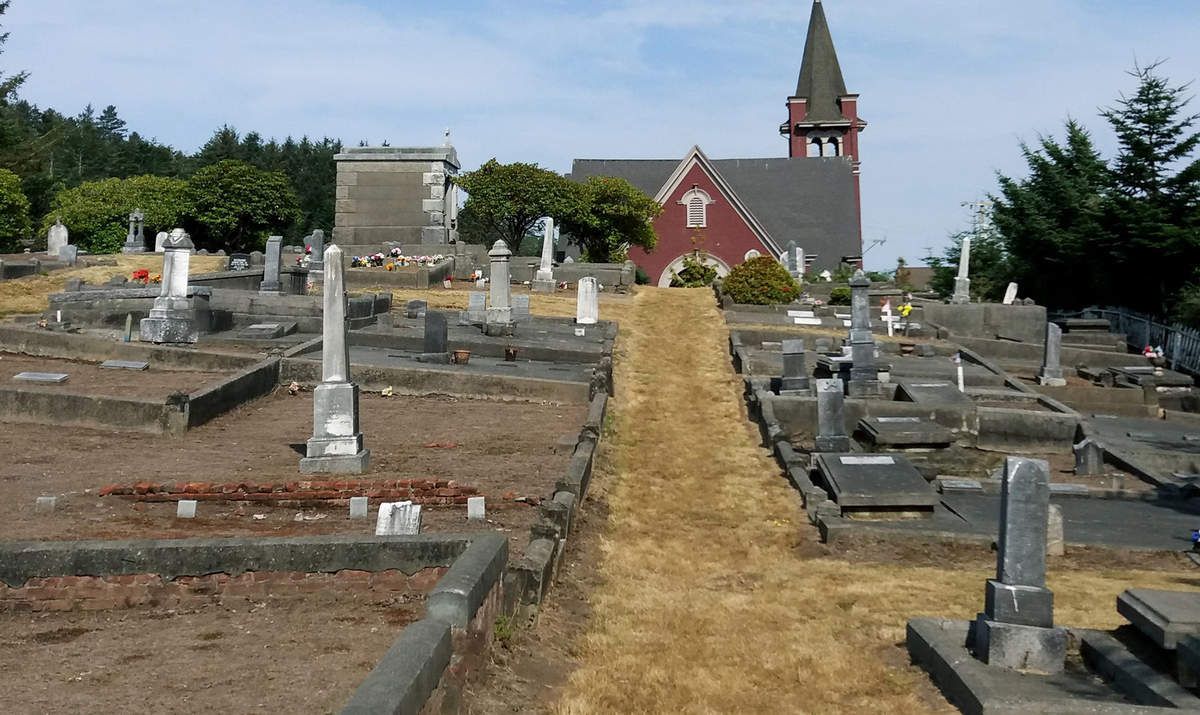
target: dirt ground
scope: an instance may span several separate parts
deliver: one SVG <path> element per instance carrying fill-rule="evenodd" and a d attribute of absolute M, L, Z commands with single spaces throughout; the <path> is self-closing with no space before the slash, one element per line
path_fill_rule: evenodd
<path fill-rule="evenodd" d="M 128 397 L 165 398 L 172 393 L 179 392 L 189 393 L 225 378 L 228 373 L 216 371 L 182 371 L 153 368 L 142 371 L 102 368 L 95 363 L 0 352 L 0 379 L 9 386 L 59 391 L 76 394 Z M 53 384 L 23 382 L 12 379 L 16 374 L 25 371 L 66 373 L 70 376 L 65 383 Z"/>
<path fill-rule="evenodd" d="M 297 481 L 298 464 L 312 427 L 311 393 L 292 396 L 281 389 L 185 434 L 182 438 L 4 423 L 0 454 L 0 539 L 117 539 L 252 535 L 285 536 L 341 532 L 372 533 L 374 521 L 350 521 L 345 505 L 303 510 L 255 504 L 200 502 L 196 520 L 175 520 L 175 504 L 143 504 L 116 497 L 97 497 L 98 490 L 111 483 L 205 481 Z M 451 479 L 479 489 L 486 498 L 488 523 L 467 523 L 464 506 L 423 509 L 425 531 L 458 531 L 487 527 L 509 533 L 514 554 L 522 552 L 537 508 L 513 501 L 514 497 L 548 497 L 569 461 L 569 452 L 554 449 L 561 436 L 577 435 L 585 416 L 585 407 L 496 402 L 442 397 L 390 397 L 368 394 L 361 396 L 361 422 L 372 457 L 366 480 L 417 478 Z M 59 495 L 59 508 L 51 514 L 35 513 L 36 496 Z"/>
<path fill-rule="evenodd" d="M 421 594 L 368 594 L 321 592 L 298 599 L 237 600 L 182 610 L 151 609 L 33 614 L 0 613 L 0 660 L 6 713 L 82 712 L 107 713 L 283 712 L 336 713 L 391 645 L 404 626 L 420 617 L 424 603 Z"/>

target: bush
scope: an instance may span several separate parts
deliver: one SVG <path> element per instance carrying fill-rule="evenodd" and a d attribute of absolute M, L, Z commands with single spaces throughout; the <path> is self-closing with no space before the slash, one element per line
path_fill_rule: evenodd
<path fill-rule="evenodd" d="M 41 232 L 45 234 L 59 217 L 70 232 L 71 242 L 93 254 L 118 252 L 123 246 L 128 229 L 128 215 L 136 209 L 143 210 L 145 234 L 152 239 L 158 231 L 169 231 L 179 225 L 186 212 L 187 203 L 184 198 L 186 182 L 177 179 L 147 175 L 122 179 L 109 179 L 81 184 L 76 187 L 59 192 L 52 201 L 51 209 L 42 220 Z"/>
<path fill-rule="evenodd" d="M 670 287 L 685 287 L 690 288 L 710 286 L 717 277 L 717 269 L 708 265 L 700 258 L 696 256 L 686 256 L 684 260 L 683 268 L 677 273 L 673 273 L 670 282 Z"/>
<path fill-rule="evenodd" d="M 262 250 L 270 233 L 282 234 L 300 218 L 298 198 L 288 178 L 283 173 L 265 171 L 238 160 L 225 160 L 199 169 L 188 182 L 186 192 L 193 236 L 197 246 L 203 245 L 211 250 L 243 251 Z"/>
<path fill-rule="evenodd" d="M 792 302 L 800 295 L 801 289 L 783 265 L 770 256 L 760 256 L 749 260 L 735 267 L 723 281 L 724 291 L 737 303 L 764 305 L 784 304 Z"/>
<path fill-rule="evenodd" d="M 20 241 L 28 237 L 30 229 L 29 209 L 31 204 L 22 189 L 21 179 L 14 173 L 6 169 L 0 169 L 0 250 L 15 252 Z"/>
<path fill-rule="evenodd" d="M 852 293 L 850 287 L 846 285 L 840 285 L 832 288 L 829 303 L 832 305 L 838 305 L 843 306 L 851 304 Z"/>
<path fill-rule="evenodd" d="M 637 266 L 635 272 L 635 283 L 638 285 L 648 285 L 651 281 L 649 276 L 641 266 Z"/>

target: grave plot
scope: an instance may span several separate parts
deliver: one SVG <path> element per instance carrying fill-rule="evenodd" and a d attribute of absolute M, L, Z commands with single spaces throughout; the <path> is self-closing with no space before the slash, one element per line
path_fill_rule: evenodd
<path fill-rule="evenodd" d="M 45 386 L 61 393 L 117 397 L 140 397 L 165 399 L 168 395 L 179 392 L 190 393 L 218 383 L 234 371 L 230 370 L 147 369 L 149 365 L 143 361 L 115 361 L 107 368 L 102 362 L 89 362 L 0 352 L 0 367 L 5 389 L 18 388 L 27 389 Z M 29 381 L 18 380 L 17 375 L 28 372 L 67 375 L 67 379 L 55 382 L 39 380 Z"/>
<path fill-rule="evenodd" d="M 6 707 L 12 712 L 122 712 L 126 713 L 205 712 L 336 712 L 343 706 L 407 624 L 421 616 L 424 592 L 409 589 L 366 591 L 354 585 L 338 586 L 331 579 L 326 591 L 314 591 L 312 585 L 289 596 L 284 589 L 259 588 L 253 595 L 208 599 L 186 606 L 150 606 L 108 611 L 44 612 L 0 611 L 0 637 L 5 644 Z M 297 673 L 311 674 L 297 688 Z"/>
<path fill-rule="evenodd" d="M 549 498 L 566 470 L 588 407 L 581 405 L 547 405 L 440 397 L 360 396 L 361 422 L 372 457 L 368 473 L 351 478 L 332 475 L 301 476 L 297 467 L 312 429 L 312 393 L 293 395 L 282 389 L 176 438 L 76 429 L 60 431 L 48 448 L 45 427 L 5 423 L 10 456 L 0 468 L 0 539 L 153 538 L 248 535 L 295 536 L 328 533 L 373 533 L 376 503 L 412 499 L 425 503 L 423 532 L 498 529 L 512 538 L 514 553 L 522 549 L 538 513 L 537 502 Z M 370 519 L 349 520 L 347 502 L 351 494 L 370 497 Z M 465 501 L 472 495 L 485 496 L 486 521 L 467 521 Z M 199 500 L 195 520 L 175 519 L 176 502 L 184 498 Z M 38 513 L 34 505 L 39 496 L 57 496 L 53 512 Z M 99 496 L 102 489 L 135 494 Z"/>

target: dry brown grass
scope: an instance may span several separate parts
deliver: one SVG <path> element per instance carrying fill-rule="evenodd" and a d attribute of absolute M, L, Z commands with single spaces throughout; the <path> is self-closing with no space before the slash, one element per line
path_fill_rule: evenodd
<path fill-rule="evenodd" d="M 356 288 L 351 293 L 393 293 L 393 310 L 402 310 L 408 300 L 424 300 L 434 310 L 467 310 L 468 295 L 475 287 L 456 287 L 448 290 L 439 288 L 430 290 L 400 289 L 383 286 Z M 531 313 L 544 316 L 572 317 L 576 315 L 576 292 L 559 291 L 553 294 L 530 293 L 530 305 Z M 631 294 L 619 294 L 601 293 L 600 298 L 600 319 L 621 321 L 632 307 L 635 297 Z M 514 285 L 512 293 L 528 292 Z"/>
<path fill-rule="evenodd" d="M 118 275 L 129 276 L 134 270 L 147 269 L 153 275 L 161 274 L 163 259 L 161 254 L 146 254 L 142 255 L 115 255 L 117 264 L 113 266 L 80 267 L 56 271 L 46 275 L 38 275 L 0 282 L 0 316 L 27 313 L 41 313 L 47 309 L 47 297 L 53 293 L 61 292 L 67 280 L 71 278 L 80 278 L 91 284 L 101 284 Z M 228 259 L 220 256 L 207 256 L 193 255 L 189 264 L 189 272 L 193 274 L 222 270 Z"/>
<path fill-rule="evenodd" d="M 906 619 L 923 614 L 968 618 L 981 608 L 988 561 L 984 554 L 972 565 L 916 566 L 899 563 L 857 563 L 822 555 L 797 499 L 747 424 L 725 347 L 726 333 L 709 290 L 647 289 L 638 294 L 624 322 L 618 347 L 615 425 L 606 453 L 612 456 L 597 487 L 607 499 L 610 517 L 601 537 L 600 587 L 591 595 L 592 617 L 578 649 L 581 661 L 555 708 L 559 713 L 956 712 L 931 686 L 923 672 L 908 664 L 902 645 Z M 1181 572 L 1074 571 L 1052 574 L 1060 622 L 1104 628 L 1118 624 L 1113 598 L 1128 585 L 1177 588 L 1195 583 Z"/>

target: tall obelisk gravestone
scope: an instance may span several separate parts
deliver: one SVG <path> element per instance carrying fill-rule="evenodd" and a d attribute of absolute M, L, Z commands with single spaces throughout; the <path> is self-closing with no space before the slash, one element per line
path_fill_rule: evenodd
<path fill-rule="evenodd" d="M 346 320 L 347 301 L 344 280 L 343 251 L 336 245 L 330 245 L 324 252 L 322 382 L 314 389 L 313 398 L 314 421 L 313 436 L 307 441 L 307 456 L 300 461 L 300 472 L 307 473 L 361 474 L 367 470 L 371 451 L 365 449 L 359 421 L 358 386 L 350 380 Z"/>
<path fill-rule="evenodd" d="M 556 284 L 553 274 L 554 226 L 553 218 L 546 218 L 545 227 L 540 264 L 531 285 L 533 292 L 554 293 Z"/>

